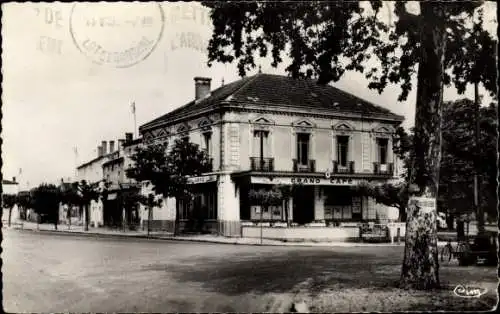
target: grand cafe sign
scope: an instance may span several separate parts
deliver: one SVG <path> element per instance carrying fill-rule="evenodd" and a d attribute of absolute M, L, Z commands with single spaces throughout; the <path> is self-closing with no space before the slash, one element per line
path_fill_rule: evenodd
<path fill-rule="evenodd" d="M 362 180 L 350 178 L 344 178 L 332 177 L 330 173 L 325 173 L 324 178 L 320 177 L 277 177 L 273 178 L 265 177 L 251 177 L 251 183 L 256 184 L 273 184 L 294 185 L 298 184 L 305 185 L 335 185 L 346 186 L 357 185 Z"/>

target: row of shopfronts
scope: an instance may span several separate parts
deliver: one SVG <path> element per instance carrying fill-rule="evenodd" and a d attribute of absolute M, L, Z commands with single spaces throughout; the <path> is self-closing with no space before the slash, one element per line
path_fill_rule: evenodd
<path fill-rule="evenodd" d="M 351 187 L 358 183 L 360 179 L 346 178 L 314 178 L 287 176 L 272 179 L 272 185 L 268 177 L 259 177 L 247 176 L 222 180 L 216 174 L 192 179 L 191 191 L 193 196 L 189 199 L 171 202 L 179 216 L 180 230 L 187 232 L 206 232 L 237 236 L 241 225 L 245 223 L 287 223 L 293 226 L 305 226 L 319 223 L 328 226 L 335 226 L 341 223 L 372 222 L 379 220 L 394 220 L 398 218 L 396 209 L 383 206 L 375 203 L 373 199 L 357 195 Z M 262 206 L 249 198 L 250 190 L 271 189 L 274 184 L 294 186 L 293 194 L 288 198 L 284 198 L 281 205 L 269 206 Z M 174 208 L 163 207 L 154 210 L 159 211 L 171 212 L 170 216 L 156 212 L 153 226 L 162 229 L 169 229 L 173 227 L 173 221 L 163 223 L 158 220 L 175 220 Z M 221 232 L 223 228 L 235 229 L 231 233 Z M 229 189 L 220 188 L 224 185 L 229 185 Z M 143 215 L 143 225 L 148 216 Z M 228 219 L 233 226 L 227 226 Z M 228 202 L 228 198 L 232 198 L 234 202 Z"/>

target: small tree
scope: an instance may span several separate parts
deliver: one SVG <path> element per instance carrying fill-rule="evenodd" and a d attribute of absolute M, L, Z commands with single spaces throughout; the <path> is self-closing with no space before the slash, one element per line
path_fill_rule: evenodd
<path fill-rule="evenodd" d="M 72 208 L 76 206 L 79 207 L 81 206 L 81 198 L 79 194 L 78 193 L 77 185 L 70 183 L 64 183 L 60 186 L 61 198 L 61 203 L 64 205 L 68 206 L 67 214 L 67 218 L 69 223 L 68 228 L 71 228 L 71 222 Z"/>
<path fill-rule="evenodd" d="M 139 146 L 131 158 L 135 165 L 131 168 L 127 170 L 127 176 L 139 182 L 148 181 L 152 186 L 153 195 L 161 195 L 166 198 L 169 197 L 175 197 L 177 201 L 191 196 L 188 186 L 188 178 L 191 176 L 196 176 L 208 171 L 210 163 L 207 155 L 205 151 L 201 150 L 197 144 L 191 143 L 187 137 L 179 139 L 175 140 L 171 150 L 167 152 L 168 144 L 164 143 L 160 143 L 143 146 Z M 177 235 L 179 231 L 180 208 L 176 205 L 176 213 L 174 229 L 174 235 Z M 148 200 L 152 198 L 148 194 Z M 150 210 L 153 207 L 148 205 Z"/>
<path fill-rule="evenodd" d="M 388 183 L 379 184 L 375 184 L 365 181 L 361 181 L 358 185 L 353 187 L 353 190 L 361 195 L 373 198 L 377 203 L 382 204 L 388 206 L 397 208 L 399 212 L 398 221 L 406 221 L 406 209 L 408 204 L 409 194 L 408 188 L 408 184 L 404 182 L 394 184 Z"/>
<path fill-rule="evenodd" d="M 283 196 L 280 188 L 274 187 L 271 189 L 261 189 L 257 190 L 251 189 L 249 192 L 249 197 L 250 201 L 261 206 L 260 215 L 260 220 L 261 224 L 260 229 L 260 235 L 261 243 L 262 245 L 263 233 L 263 228 L 262 223 L 264 210 L 268 211 L 269 206 L 275 205 L 279 205 L 283 200 Z"/>
<path fill-rule="evenodd" d="M 2 206 L 3 208 L 8 210 L 9 211 L 8 218 L 8 225 L 10 228 L 11 224 L 11 219 L 12 211 L 13 207 L 17 204 L 18 200 L 17 199 L 17 195 L 15 194 L 2 194 Z"/>

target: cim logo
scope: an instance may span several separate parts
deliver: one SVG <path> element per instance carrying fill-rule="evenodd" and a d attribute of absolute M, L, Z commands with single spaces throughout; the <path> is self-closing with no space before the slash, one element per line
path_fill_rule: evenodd
<path fill-rule="evenodd" d="M 482 295 L 483 295 L 487 292 L 486 288 L 475 287 L 459 285 L 453 291 L 456 296 L 466 298 L 478 298 Z"/>

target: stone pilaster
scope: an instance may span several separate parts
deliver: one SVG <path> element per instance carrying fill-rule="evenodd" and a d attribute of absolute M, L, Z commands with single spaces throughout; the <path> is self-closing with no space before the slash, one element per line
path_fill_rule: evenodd
<path fill-rule="evenodd" d="M 218 226 L 219 234 L 225 236 L 241 236 L 240 217 L 240 207 L 239 190 L 228 174 L 222 174 L 219 176 L 218 189 Z"/>
<path fill-rule="evenodd" d="M 370 134 L 366 133 L 362 133 L 362 167 L 363 171 L 367 172 L 371 171 L 371 147 L 370 142 L 371 144 Z"/>
<path fill-rule="evenodd" d="M 321 187 L 319 186 L 315 186 L 314 189 L 315 198 L 314 201 L 315 202 L 314 209 L 314 220 L 316 221 L 320 220 L 324 220 L 324 197 L 321 192 Z"/>

